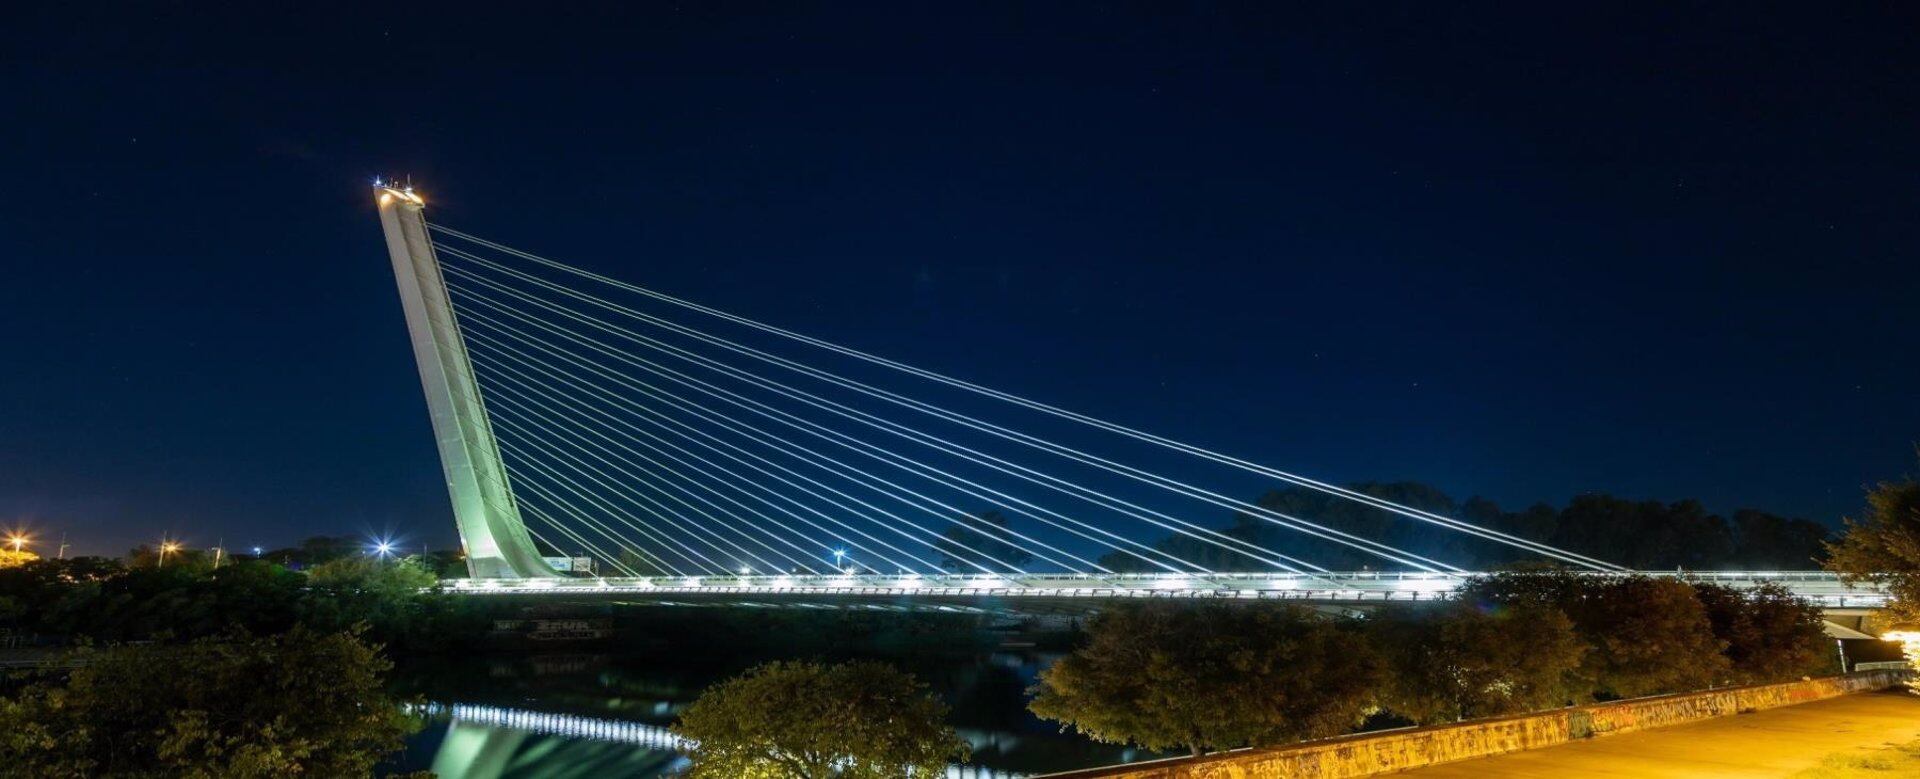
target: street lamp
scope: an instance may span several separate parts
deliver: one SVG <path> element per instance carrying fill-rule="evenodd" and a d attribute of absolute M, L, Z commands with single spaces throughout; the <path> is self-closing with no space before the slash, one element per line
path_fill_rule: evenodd
<path fill-rule="evenodd" d="M 159 550 L 158 562 L 156 567 L 164 567 L 166 556 L 170 553 L 178 552 L 182 546 L 179 543 L 170 541 L 162 541 Z"/>
<path fill-rule="evenodd" d="M 29 542 L 30 538 L 18 532 L 9 533 L 8 541 L 12 546 L 12 550 L 17 553 L 22 551 L 25 544 Z"/>
<path fill-rule="evenodd" d="M 393 544 L 388 541 L 381 541 L 376 543 L 375 547 L 375 551 L 377 555 L 384 558 L 391 556 L 393 548 Z"/>

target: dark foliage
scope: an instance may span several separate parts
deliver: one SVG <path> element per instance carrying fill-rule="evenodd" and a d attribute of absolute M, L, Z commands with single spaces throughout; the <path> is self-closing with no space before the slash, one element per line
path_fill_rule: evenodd
<path fill-rule="evenodd" d="M 315 568 L 311 575 L 263 561 L 243 560 L 215 569 L 209 566 L 128 567 L 103 559 L 45 560 L 0 571 L 0 624 L 23 632 L 78 637 L 105 643 L 162 639 L 189 639 L 222 634 L 237 628 L 256 634 L 282 633 L 300 623 L 319 630 L 341 630 L 365 624 L 369 638 L 406 652 L 437 652 L 469 644 L 484 635 L 491 621 L 485 605 L 432 591 L 433 575 L 414 561 L 381 561 L 362 556 L 340 558 Z"/>
<path fill-rule="evenodd" d="M 1589 696 L 1579 672 L 1588 649 L 1564 614 L 1548 606 L 1523 603 L 1488 610 L 1463 601 L 1423 608 L 1404 607 L 1384 611 L 1367 620 L 1368 635 L 1391 669 L 1381 692 L 1382 707 L 1422 725 L 1560 707 Z"/>
<path fill-rule="evenodd" d="M 1589 649 L 1581 671 L 1601 698 L 1623 698 L 1702 688 L 1730 683 L 1733 673 L 1722 642 L 1715 637 L 1706 609 L 1687 582 L 1638 576 L 1604 576 L 1555 571 L 1505 573 L 1471 581 L 1459 594 L 1464 601 L 1484 607 L 1525 606 L 1552 608 L 1566 614 Z"/>
<path fill-rule="evenodd" d="M 1040 675 L 1031 710 L 1100 741 L 1135 744 L 1150 749 L 1186 749 L 1193 753 L 1336 734 L 1356 727 L 1363 719 L 1382 680 L 1383 664 L 1357 627 L 1296 607 L 1165 602 L 1127 605 L 1103 612 L 1089 624 L 1087 643 Z"/>
<path fill-rule="evenodd" d="M 193 776 L 197 777 L 368 776 L 378 761 L 399 747 L 416 725 L 382 689 L 382 676 L 390 667 L 374 648 L 351 633 L 322 633 L 299 628 L 275 637 L 225 636 L 186 643 L 125 646 L 86 653 L 87 664 L 64 679 L 49 677 L 0 702 L 0 769 L 8 775 L 58 778 Z"/>
<path fill-rule="evenodd" d="M 1783 680 L 1813 674 L 1839 671 L 1833 643 L 1824 632 L 1824 617 L 1818 605 L 1796 596 L 1780 584 L 1771 583 L 1745 591 L 1708 583 L 1693 583 L 1695 595 L 1704 606 L 1712 626 L 1714 636 L 1726 645 L 1725 652 L 1738 681 L 1754 683 Z"/>
<path fill-rule="evenodd" d="M 1880 484 L 1869 493 L 1866 511 L 1860 519 L 1848 519 L 1845 535 L 1827 546 L 1831 555 L 1826 567 L 1851 580 L 1872 582 L 1886 588 L 1893 597 L 1889 610 L 1895 623 L 1906 622 L 1902 627 L 1920 628 L 1920 481 L 1907 479 Z"/>
<path fill-rule="evenodd" d="M 859 662 L 831 665 L 808 662 L 777 662 L 763 665 L 709 688 L 681 716 L 673 731 L 692 742 L 689 779 L 736 779 L 743 776 L 770 779 L 886 779 L 943 774 L 949 761 L 966 759 L 970 747 L 945 724 L 947 709 L 913 676 L 881 663 Z"/>

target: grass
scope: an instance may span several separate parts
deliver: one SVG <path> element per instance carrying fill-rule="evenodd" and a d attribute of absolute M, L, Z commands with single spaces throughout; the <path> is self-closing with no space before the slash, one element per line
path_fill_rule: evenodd
<path fill-rule="evenodd" d="M 1909 743 L 1865 751 L 1858 750 L 1827 755 L 1816 767 L 1793 774 L 1793 779 L 1861 779 L 1908 776 L 1920 776 L 1920 740 Z"/>

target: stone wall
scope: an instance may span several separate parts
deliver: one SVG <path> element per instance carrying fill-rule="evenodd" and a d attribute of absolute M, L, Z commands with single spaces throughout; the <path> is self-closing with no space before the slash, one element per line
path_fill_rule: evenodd
<path fill-rule="evenodd" d="M 1792 682 L 1652 697 L 1567 708 L 1541 713 L 1341 737 L 1284 747 L 1235 751 L 1196 758 L 1180 758 L 1048 775 L 1048 779 L 1336 779 L 1371 776 L 1441 763 L 1556 745 L 1579 739 L 1623 733 L 1782 706 L 1889 687 L 1909 678 L 1911 672 L 1884 670 Z"/>

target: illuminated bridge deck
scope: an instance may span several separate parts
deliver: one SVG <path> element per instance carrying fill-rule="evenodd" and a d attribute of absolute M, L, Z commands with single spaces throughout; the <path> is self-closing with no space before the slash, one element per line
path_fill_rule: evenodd
<path fill-rule="evenodd" d="M 746 576 L 450 580 L 445 584 L 451 593 L 490 596 L 640 596 L 656 598 L 750 598 L 770 601 L 787 600 L 921 598 L 948 601 L 1015 599 L 1085 601 L 1160 598 L 1298 601 L 1325 604 L 1370 604 L 1444 600 L 1474 574 L 1347 572 L 1318 574 L 1237 573 L 1211 574 L 1043 574 L 1012 576 L 946 575 Z M 1883 607 L 1887 596 L 1863 584 L 1847 585 L 1836 575 L 1823 572 L 1640 572 L 1647 576 L 1705 582 L 1745 588 L 1776 582 L 1832 611 Z"/>

